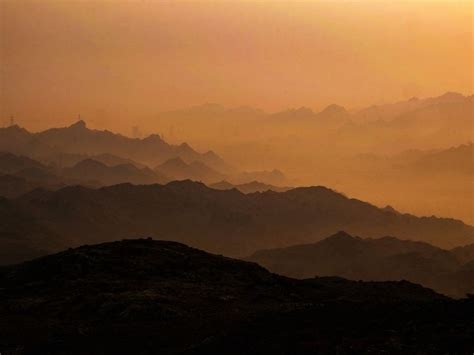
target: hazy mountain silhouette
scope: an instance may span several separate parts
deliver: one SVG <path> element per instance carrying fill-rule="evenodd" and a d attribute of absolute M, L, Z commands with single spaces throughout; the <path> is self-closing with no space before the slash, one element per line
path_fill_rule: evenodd
<path fill-rule="evenodd" d="M 94 187 L 123 183 L 144 184 L 163 183 L 171 180 L 162 174 L 153 171 L 147 167 L 139 168 L 131 163 L 109 166 L 101 162 L 88 158 L 81 160 L 73 166 L 64 168 L 46 166 L 35 160 L 26 157 L 14 155 L 10 153 L 2 153 L 0 156 L 0 174 L 9 175 L 0 180 L 0 196 L 11 197 L 15 197 L 37 188 L 44 188 L 49 190 L 61 188 L 67 185 L 82 185 Z M 103 155 L 98 157 L 111 163 L 124 161 L 122 159 L 114 156 Z M 7 192 L 7 188 L 13 189 Z"/>
<path fill-rule="evenodd" d="M 231 255 L 248 255 L 256 250 L 317 241 L 339 230 L 346 230 L 351 233 L 373 237 L 390 234 L 405 239 L 425 241 L 439 246 L 452 247 L 472 243 L 474 236 L 474 228 L 456 220 L 431 217 L 416 217 L 411 215 L 388 212 L 362 201 L 351 199 L 324 187 L 298 188 L 279 193 L 271 191 L 253 194 L 244 194 L 236 190 L 221 191 L 209 188 L 203 184 L 189 181 L 182 181 L 161 185 L 136 186 L 125 184 L 95 189 L 80 187 L 69 187 L 56 191 L 36 190 L 10 202 L 4 207 L 13 215 L 19 214 L 25 218 L 36 221 L 42 228 L 60 236 L 63 247 L 106 241 L 110 238 L 121 238 L 131 234 L 158 235 L 211 251 Z M 30 237 L 31 233 L 24 231 L 24 237 Z M 0 234 L 0 244 L 5 235 Z M 23 228 L 29 230 L 26 222 Z"/>
<path fill-rule="evenodd" d="M 80 162 L 73 167 L 63 169 L 64 176 L 74 179 L 85 179 L 98 182 L 102 185 L 113 185 L 121 183 L 145 184 L 162 183 L 170 180 L 169 178 L 161 174 L 156 173 L 148 168 L 138 168 L 131 164 L 124 164 L 113 166 L 108 166 L 98 161 L 91 159 L 87 159 Z"/>
<path fill-rule="evenodd" d="M 257 181 L 252 181 L 248 183 L 236 185 L 232 184 L 224 180 L 217 183 L 209 185 L 211 188 L 219 190 L 230 190 L 235 188 L 245 194 L 259 192 L 263 192 L 271 190 L 277 192 L 283 192 L 292 189 L 291 187 L 280 187 L 267 184 Z"/>
<path fill-rule="evenodd" d="M 408 150 L 392 156 L 382 156 L 374 154 L 365 154 L 357 155 L 354 159 L 356 163 L 361 165 L 367 169 L 375 169 L 384 170 L 391 169 L 392 172 L 403 172 L 411 174 L 415 173 L 419 175 L 443 175 L 441 174 L 450 175 L 458 174 L 469 175 L 474 173 L 474 143 L 468 143 L 445 149 L 439 149 L 426 151 L 422 150 Z"/>
<path fill-rule="evenodd" d="M 39 162 L 28 157 L 24 156 L 18 156 L 8 152 L 0 152 L 0 172 L 9 174 L 10 173 L 15 173 L 22 170 L 32 168 L 47 169 L 47 167 Z"/>
<path fill-rule="evenodd" d="M 218 181 L 224 177 L 224 175 L 213 169 L 208 166 L 202 162 L 196 161 L 189 163 L 184 162 L 181 158 L 173 158 L 156 167 L 154 170 L 155 172 L 162 173 L 170 177 L 175 180 L 184 180 L 188 179 L 197 181 L 210 182 L 214 182 Z"/>
<path fill-rule="evenodd" d="M 55 155 L 47 157 L 42 160 L 55 167 L 59 169 L 73 166 L 86 159 L 91 159 L 102 163 L 110 167 L 120 165 L 127 164 L 131 164 L 141 169 L 146 167 L 146 165 L 137 162 L 131 159 L 121 157 L 111 154 L 107 153 L 95 155 L 78 154 L 68 153 L 58 153 Z"/>
<path fill-rule="evenodd" d="M 0 175 L 0 196 L 10 198 L 17 197 L 37 188 L 43 185 L 41 184 L 34 183 L 27 181 L 27 180 L 17 176 L 7 174 L 3 175 Z"/>
<path fill-rule="evenodd" d="M 355 120 L 359 122 L 364 121 L 389 120 L 408 112 L 439 104 L 451 104 L 462 103 L 469 97 L 466 97 L 461 94 L 453 92 L 446 92 L 446 93 L 437 97 L 433 97 L 422 99 L 414 97 L 408 100 L 398 102 L 390 104 L 376 105 L 366 108 L 361 109 L 355 113 Z"/>
<path fill-rule="evenodd" d="M 231 183 L 238 184 L 239 185 L 254 181 L 259 181 L 266 184 L 274 185 L 279 186 L 287 184 L 287 179 L 283 172 L 277 169 L 269 171 L 265 170 L 259 171 L 245 171 L 235 175 L 231 177 Z"/>
<path fill-rule="evenodd" d="M 396 353 L 400 348 L 409 353 L 418 353 L 428 348 L 436 353 L 472 351 L 472 314 L 474 306 L 470 300 L 454 301 L 423 287 L 407 282 L 357 282 L 334 278 L 295 280 L 273 274 L 255 264 L 214 255 L 173 242 L 138 239 L 81 247 L 13 266 L 0 268 L 0 326 L 2 350 L 7 352 L 21 348 L 26 353 L 100 353 L 104 354 L 131 353 L 262 354 L 276 351 L 280 353 L 333 353 L 336 349 L 343 353 L 356 353 L 368 351 Z"/>
<path fill-rule="evenodd" d="M 57 176 L 57 172 L 52 168 L 30 158 L 23 156 L 19 156 L 9 153 L 0 153 L 0 174 L 6 175 L 0 180 L 0 196 L 11 197 L 18 196 L 27 191 L 28 186 L 34 188 L 38 187 L 55 188 L 64 187 L 62 180 Z M 10 191 L 6 191 L 8 187 L 12 187 Z"/>
<path fill-rule="evenodd" d="M 388 237 L 376 239 L 364 239 L 357 237 L 353 237 L 346 233 L 340 232 L 315 244 L 298 245 L 280 249 L 264 250 L 254 253 L 248 260 L 256 262 L 276 273 L 292 277 L 303 278 L 318 276 L 338 276 L 356 280 L 406 280 L 421 284 L 442 293 L 458 297 L 465 297 L 467 293 L 474 293 L 474 269 L 466 264 L 474 260 L 474 256 L 467 252 L 468 247 L 460 248 L 457 252 L 444 250 L 423 242 L 417 242 Z M 468 254 L 467 258 L 459 257 Z"/>
<path fill-rule="evenodd" d="M 31 133 L 17 126 L 0 129 L 0 150 L 8 151 L 17 154 L 21 154 L 44 159 L 55 156 L 59 152 L 67 154 L 80 154 L 92 156 L 103 154 L 110 154 L 144 163 L 156 165 L 174 157 L 180 157 L 186 160 L 199 161 L 212 165 L 224 164 L 222 160 L 213 152 L 201 154 L 192 149 L 189 145 L 185 144 L 174 146 L 167 143 L 158 135 L 151 135 L 143 139 L 130 138 L 108 131 L 90 130 L 84 121 L 79 121 L 69 127 L 49 129 L 38 133 Z"/>
<path fill-rule="evenodd" d="M 462 246 L 455 248 L 451 250 L 451 253 L 455 255 L 455 256 L 460 262 L 467 263 L 474 261 L 474 244 L 469 244 L 471 245 Z"/>
<path fill-rule="evenodd" d="M 448 149 L 424 154 L 411 165 L 411 167 L 420 171 L 430 173 L 441 173 L 450 174 L 457 173 L 470 175 L 474 174 L 474 143 L 469 143 L 450 148 Z"/>

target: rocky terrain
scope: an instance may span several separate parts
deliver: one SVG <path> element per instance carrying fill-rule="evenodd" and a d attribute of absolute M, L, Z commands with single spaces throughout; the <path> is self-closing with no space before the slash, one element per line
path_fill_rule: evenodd
<path fill-rule="evenodd" d="M 455 301 L 423 287 L 407 282 L 357 282 L 336 278 L 292 279 L 272 274 L 256 264 L 214 255 L 174 242 L 137 239 L 80 247 L 13 266 L 0 268 L 0 351 L 4 354 L 119 354 L 129 353 L 138 354 L 200 354 L 209 353 L 252 354 L 275 353 L 281 354 L 308 353 L 409 353 L 414 354 L 469 353 L 474 350 L 473 301 L 468 299 Z"/>

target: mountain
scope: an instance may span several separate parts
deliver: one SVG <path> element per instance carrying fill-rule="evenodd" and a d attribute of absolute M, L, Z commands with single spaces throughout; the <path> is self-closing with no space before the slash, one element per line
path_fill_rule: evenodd
<path fill-rule="evenodd" d="M 174 354 L 248 354 L 279 353 L 287 354 L 342 353 L 397 353 L 401 348 L 407 353 L 421 353 L 427 349 L 435 353 L 468 353 L 472 351 L 472 315 L 474 304 L 469 300 L 456 301 L 409 282 L 357 282 L 336 278 L 320 278 L 296 280 L 272 274 L 256 264 L 213 255 L 175 242 L 137 239 L 80 247 L 13 266 L 0 268 L 0 334 L 0 346 L 4 352 L 63 354 L 115 354 L 122 353 L 145 354 L 159 353 Z"/>
<path fill-rule="evenodd" d="M 197 181 L 210 182 L 214 182 L 218 181 L 224 177 L 224 175 L 213 169 L 201 162 L 195 161 L 188 164 L 180 158 L 173 158 L 156 167 L 154 170 L 155 172 L 159 172 L 171 177 L 176 180 L 184 180 L 188 179 Z"/>
<path fill-rule="evenodd" d="M 45 226 L 43 222 L 39 220 L 13 202 L 0 196 L 0 264 L 9 264 L 46 254 L 52 250 L 59 250 L 63 248 L 64 242 L 63 238 L 59 236 Z"/>
<path fill-rule="evenodd" d="M 263 192 L 271 190 L 277 192 L 282 192 L 287 191 L 291 189 L 290 187 L 281 187 L 275 186 L 268 184 L 262 183 L 258 181 L 250 181 L 252 182 L 236 185 L 234 185 L 224 180 L 210 185 L 208 186 L 212 188 L 219 190 L 230 190 L 235 188 L 245 194 L 259 192 Z"/>
<path fill-rule="evenodd" d="M 146 167 L 140 168 L 130 163 L 109 166 L 101 162 L 88 158 L 81 160 L 73 166 L 64 168 L 54 167 L 48 167 L 33 159 L 21 156 L 17 156 L 10 153 L 4 153 L 0 155 L 0 173 L 3 172 L 3 176 L 0 180 L 0 196 L 11 197 L 17 197 L 36 188 L 42 188 L 50 190 L 55 190 L 63 187 L 66 185 L 77 185 L 94 186 L 113 185 L 121 183 L 146 184 L 163 183 L 171 180 L 165 176 Z M 102 158 L 112 163 L 124 161 L 122 159 L 114 156 L 103 155 Z"/>
<path fill-rule="evenodd" d="M 35 160 L 25 156 L 18 156 L 8 152 L 0 152 L 0 173 L 8 174 L 15 173 L 22 170 L 35 168 L 40 169 L 47 169 L 47 167 L 39 162 Z"/>
<path fill-rule="evenodd" d="M 63 169 L 62 173 L 66 177 L 72 179 L 81 179 L 85 181 L 97 182 L 101 185 L 113 185 L 121 183 L 144 184 L 162 183 L 170 180 L 162 174 L 158 174 L 147 168 L 138 168 L 134 165 L 130 164 L 124 164 L 113 166 L 108 166 L 98 161 L 91 159 L 87 159 L 80 162 L 73 167 Z"/>
<path fill-rule="evenodd" d="M 299 107 L 301 108 L 294 109 L 290 109 L 275 113 L 271 114 L 270 117 L 272 120 L 283 121 L 288 121 L 306 119 L 310 119 L 314 118 L 315 114 L 310 108 L 304 107 Z"/>
<path fill-rule="evenodd" d="M 460 262 L 467 263 L 474 261 L 474 243 L 469 245 L 462 246 L 452 249 L 451 252 Z"/>
<path fill-rule="evenodd" d="M 421 284 L 442 293 L 458 297 L 464 297 L 468 293 L 474 293 L 474 272 L 466 273 L 466 260 L 462 260 L 456 253 L 441 249 L 426 243 L 403 240 L 391 237 L 386 237 L 375 239 L 354 237 L 344 232 L 340 232 L 334 235 L 314 244 L 300 245 L 279 249 L 257 251 L 248 260 L 259 263 L 273 272 L 283 275 L 299 278 L 305 278 L 317 276 L 337 276 L 355 280 L 406 280 Z M 460 250 L 457 254 L 463 254 Z"/>
<path fill-rule="evenodd" d="M 57 171 L 33 159 L 23 156 L 19 156 L 9 153 L 0 153 L 0 172 L 3 176 L 0 182 L 0 196 L 12 197 L 21 195 L 23 193 L 31 190 L 25 190 L 30 187 L 34 188 L 38 187 L 51 188 L 57 188 L 65 186 L 57 175 Z M 7 188 L 11 188 L 11 190 L 7 192 Z"/>
<path fill-rule="evenodd" d="M 5 207 L 9 213 L 36 221 L 44 230 L 51 232 L 53 236 L 61 236 L 62 247 L 67 247 L 107 241 L 109 237 L 124 238 L 130 235 L 141 235 L 160 236 L 189 244 L 213 252 L 229 255 L 248 255 L 257 250 L 314 242 L 340 230 L 346 230 L 351 233 L 373 237 L 384 235 L 394 235 L 400 238 L 424 241 L 440 246 L 452 247 L 472 243 L 474 236 L 474 228 L 459 221 L 433 217 L 418 217 L 406 214 L 388 212 L 362 201 L 351 199 L 324 187 L 297 188 L 281 193 L 270 191 L 253 194 L 244 194 L 236 190 L 221 191 L 209 188 L 200 182 L 181 181 L 160 185 L 139 185 L 124 184 L 96 189 L 75 186 L 67 187 L 57 191 L 36 190 L 8 203 Z M 23 238 L 34 236 L 34 230 L 28 233 L 29 224 L 24 224 Z M 4 235 L 0 228 L 0 249 Z"/>
<path fill-rule="evenodd" d="M 0 175 L 0 196 L 8 198 L 12 198 L 17 197 L 37 188 L 41 186 L 40 185 L 28 181 L 20 177 L 12 175 L 4 174 L 6 175 Z"/>
<path fill-rule="evenodd" d="M 287 184 L 287 179 L 283 172 L 277 169 L 269 171 L 265 170 L 261 171 L 247 171 L 236 174 L 229 178 L 230 182 L 234 184 L 245 184 L 254 181 L 259 181 L 266 184 L 279 186 Z"/>
<path fill-rule="evenodd" d="M 410 166 L 411 168 L 428 173 L 432 173 L 440 174 L 438 173 L 452 174 L 454 173 L 471 175 L 474 174 L 474 143 L 464 144 L 443 150 L 425 153 Z"/>
<path fill-rule="evenodd" d="M 446 104 L 457 104 L 462 103 L 469 98 L 459 93 L 451 92 L 447 92 L 439 96 L 421 99 L 414 97 L 407 100 L 390 104 L 374 105 L 370 107 L 362 109 L 354 113 L 354 119 L 359 122 L 364 122 L 380 120 L 389 120 L 408 112 L 425 108 L 433 105 Z"/>
<path fill-rule="evenodd" d="M 166 143 L 160 136 L 155 134 L 142 139 L 129 138 L 109 131 L 90 130 L 85 122 L 81 120 L 68 127 L 60 128 L 54 128 L 38 133 L 31 133 L 17 126 L 0 129 L 0 151 L 7 151 L 16 154 L 28 155 L 36 159 L 50 159 L 60 152 L 64 154 L 79 154 L 91 156 L 109 154 L 154 166 L 174 157 L 180 157 L 188 161 L 201 161 L 207 164 L 222 164 L 222 160 L 213 152 L 202 154 L 195 151 L 187 143 L 176 146 Z"/>

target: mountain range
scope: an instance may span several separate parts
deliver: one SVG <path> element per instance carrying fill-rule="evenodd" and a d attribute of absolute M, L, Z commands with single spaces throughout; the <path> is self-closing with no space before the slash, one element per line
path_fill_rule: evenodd
<path fill-rule="evenodd" d="M 227 181 L 223 180 L 214 184 L 210 184 L 209 187 L 219 190 L 227 190 L 236 189 L 245 194 L 259 192 L 272 191 L 279 192 L 283 192 L 293 189 L 290 187 L 281 187 L 268 184 L 262 183 L 258 181 L 252 181 L 247 183 L 234 185 Z"/>
<path fill-rule="evenodd" d="M 30 156 L 37 159 L 54 159 L 59 153 L 64 154 L 96 155 L 109 154 L 132 160 L 152 166 L 159 164 L 169 159 L 179 157 L 187 161 L 200 161 L 220 169 L 227 166 L 221 158 L 211 151 L 202 154 L 197 152 L 186 143 L 176 146 L 168 144 L 158 135 L 154 134 L 143 139 L 131 138 L 107 131 L 92 130 L 87 127 L 85 122 L 81 120 L 68 127 L 60 128 L 54 128 L 38 133 L 31 133 L 24 129 L 17 126 L 13 126 L 0 129 L 0 150 L 22 155 Z"/>
<path fill-rule="evenodd" d="M 12 200 L 0 199 L 0 206 L 5 217 L 1 219 L 0 240 L 3 264 L 18 261 L 17 255 L 22 255 L 25 248 L 38 250 L 37 255 L 62 248 L 132 236 L 148 235 L 180 241 L 205 250 L 232 256 L 245 256 L 257 250 L 317 241 L 340 230 L 370 237 L 378 237 L 389 234 L 404 239 L 424 241 L 440 247 L 454 247 L 472 243 L 474 239 L 474 228 L 457 220 L 432 217 L 419 217 L 378 208 L 365 202 L 350 198 L 324 187 L 297 188 L 284 192 L 269 191 L 245 194 L 235 189 L 222 191 L 210 188 L 201 183 L 185 181 L 158 185 L 139 185 L 123 184 L 95 189 L 78 186 L 70 186 L 56 191 L 36 190 Z"/>
<path fill-rule="evenodd" d="M 474 294 L 474 244 L 450 250 L 445 250 L 423 242 L 416 241 L 402 240 L 392 237 L 384 237 L 375 239 L 354 237 L 344 232 L 340 232 L 314 244 L 297 245 L 284 248 L 257 251 L 248 260 L 256 262 L 274 272 L 279 274 L 302 279 L 317 276 L 337 276 L 355 280 L 377 281 L 382 280 L 407 280 L 428 287 L 445 294 L 456 297 L 464 297 L 468 294 Z"/>
<path fill-rule="evenodd" d="M 175 242 L 153 240 L 151 238 L 119 241 L 104 244 L 84 246 L 8 267 L 0 267 L 0 347 L 4 353 L 93 354 L 178 354 L 262 354 L 266 353 L 331 354 L 336 348 L 341 354 L 356 353 L 412 353 L 469 353 L 473 351 L 472 343 L 474 302 L 470 299 L 454 300 L 409 282 L 358 282 L 335 278 L 318 278 L 297 280 L 273 274 L 256 264 L 213 255 Z"/>

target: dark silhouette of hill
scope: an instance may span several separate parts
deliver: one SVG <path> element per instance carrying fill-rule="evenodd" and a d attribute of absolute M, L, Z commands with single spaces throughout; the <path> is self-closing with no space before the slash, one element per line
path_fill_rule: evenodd
<path fill-rule="evenodd" d="M 128 235 L 159 235 L 213 252 L 229 255 L 248 255 L 257 250 L 317 241 L 340 230 L 346 230 L 351 233 L 373 237 L 384 235 L 395 235 L 400 238 L 424 241 L 440 246 L 452 247 L 472 243 L 474 236 L 474 228 L 459 221 L 433 217 L 419 217 L 389 212 L 359 200 L 351 199 L 324 187 L 298 188 L 279 193 L 271 191 L 260 193 L 244 194 L 236 190 L 219 191 L 191 181 L 181 181 L 160 185 L 147 185 L 139 186 L 124 184 L 94 189 L 77 186 L 67 187 L 57 191 L 36 190 L 10 202 L 12 206 L 12 213 L 19 211 L 62 238 L 63 247 L 107 241 L 109 237 L 124 238 Z"/>
<path fill-rule="evenodd" d="M 287 184 L 287 179 L 283 172 L 277 169 L 269 171 L 265 170 L 259 171 L 248 171 L 242 172 L 231 177 L 231 182 L 235 184 L 245 184 L 254 181 L 259 181 L 266 184 L 278 186 L 279 185 L 281 186 Z"/>
<path fill-rule="evenodd" d="M 64 186 L 63 181 L 57 175 L 57 171 L 33 159 L 23 156 L 19 156 L 9 153 L 0 153 L 0 196 L 9 197 L 17 197 L 35 188 L 42 187 L 50 189 L 56 189 Z"/>
<path fill-rule="evenodd" d="M 320 278 L 296 280 L 272 274 L 256 264 L 213 255 L 175 242 L 138 239 L 81 247 L 30 261 L 19 265 L 0 268 L 1 289 L 0 294 L 0 346 L 6 353 L 20 349 L 24 353 L 72 354 L 163 353 L 209 354 L 316 353 L 359 353 L 372 352 L 397 353 L 402 349 L 408 353 L 420 353 L 429 349 L 434 353 L 459 352 L 472 352 L 472 320 L 473 302 L 468 300 L 455 301 L 420 286 L 406 282 L 357 282 L 336 278 Z"/>
<path fill-rule="evenodd" d="M 64 248 L 64 240 L 49 229 L 40 221 L 29 213 L 11 201 L 0 196 L 0 256 L 1 264 L 10 264 L 47 254 L 53 250 L 59 250 Z"/>
<path fill-rule="evenodd" d="M 236 185 L 232 184 L 224 180 L 217 183 L 209 185 L 211 188 L 219 190 L 230 190 L 235 188 L 245 194 L 259 192 L 263 192 L 271 190 L 277 192 L 282 192 L 287 191 L 291 189 L 291 187 L 280 187 L 267 184 L 257 181 L 252 181 L 248 183 Z"/>
<path fill-rule="evenodd" d="M 215 182 L 220 180 L 225 176 L 201 162 L 197 161 L 192 162 L 188 164 L 180 158 L 173 158 L 156 167 L 153 171 L 164 174 L 170 177 L 175 180 L 184 180 L 188 179 L 197 181 L 210 182 Z"/>
<path fill-rule="evenodd" d="M 180 157 L 188 161 L 201 161 L 214 167 L 225 165 L 221 158 L 211 151 L 204 154 L 198 153 L 185 143 L 178 146 L 168 144 L 158 135 L 151 135 L 143 139 L 130 138 L 108 131 L 90 130 L 84 121 L 79 121 L 69 127 L 49 129 L 38 133 L 31 133 L 17 126 L 0 129 L 0 151 L 7 151 L 17 154 L 21 154 L 44 159 L 56 156 L 59 152 L 67 154 L 79 154 L 91 156 L 105 154 L 110 154 L 148 164 L 154 166 L 174 157 Z"/>
<path fill-rule="evenodd" d="M 37 188 L 41 186 L 40 185 L 28 181 L 20 177 L 7 174 L 3 174 L 5 175 L 0 175 L 0 196 L 4 197 L 9 198 L 17 197 Z"/>
<path fill-rule="evenodd" d="M 3 153 L 0 157 L 0 173 L 4 174 L 0 180 L 0 196 L 11 197 L 17 197 L 36 188 L 43 188 L 49 190 L 55 190 L 70 185 L 75 185 L 79 184 L 87 186 L 96 187 L 107 185 L 113 185 L 121 183 L 146 184 L 170 182 L 169 178 L 146 167 L 140 168 L 130 163 L 110 166 L 98 161 L 88 158 L 81 160 L 73 166 L 64 168 L 46 166 L 38 161 L 22 156 L 17 156 L 10 153 Z M 109 160 L 111 163 L 123 161 L 120 158 L 105 156 L 105 160 Z"/>
<path fill-rule="evenodd" d="M 470 244 L 470 245 L 461 246 L 453 249 L 452 248 L 451 253 L 455 255 L 458 260 L 464 263 L 468 263 L 474 261 L 474 244 Z"/>
<path fill-rule="evenodd" d="M 418 283 L 442 293 L 457 297 L 465 297 L 467 293 L 474 293 L 474 273 L 466 264 L 474 258 L 463 260 L 461 249 L 458 253 L 444 250 L 423 242 L 417 242 L 388 237 L 373 239 L 365 239 L 351 236 L 344 232 L 340 232 L 315 244 L 298 245 L 280 249 L 264 250 L 254 253 L 248 260 L 256 262 L 276 273 L 297 278 L 305 278 L 317 276 L 337 276 L 355 280 L 407 280 Z"/>
<path fill-rule="evenodd" d="M 0 172 L 6 174 L 16 173 L 17 172 L 26 169 L 30 169 L 34 168 L 41 169 L 47 169 L 47 167 L 39 162 L 35 160 L 25 156 L 18 156 L 8 152 L 0 152 Z"/>
<path fill-rule="evenodd" d="M 127 164 L 131 164 L 138 168 L 142 169 L 146 167 L 146 165 L 137 162 L 133 160 L 117 156 L 112 154 L 106 153 L 95 155 L 90 156 L 85 154 L 63 153 L 57 153 L 57 154 L 49 156 L 43 159 L 47 164 L 55 167 L 59 169 L 71 167 L 79 163 L 84 160 L 91 159 L 102 163 L 110 167 L 114 166 Z"/>

